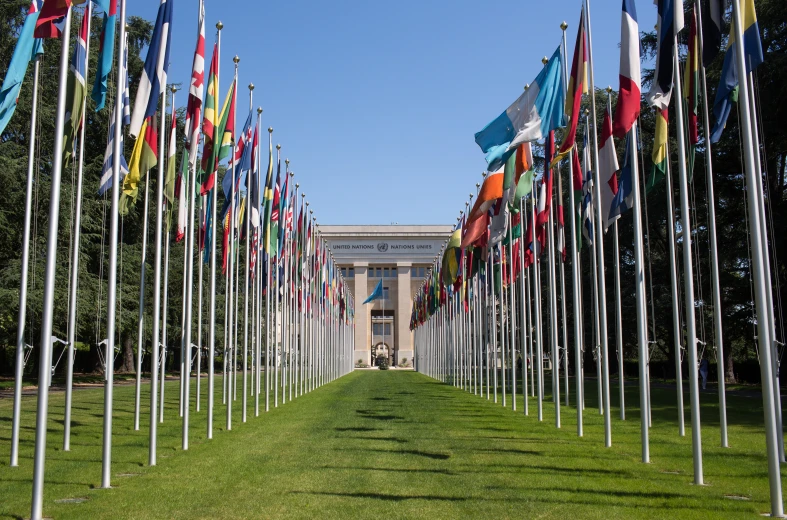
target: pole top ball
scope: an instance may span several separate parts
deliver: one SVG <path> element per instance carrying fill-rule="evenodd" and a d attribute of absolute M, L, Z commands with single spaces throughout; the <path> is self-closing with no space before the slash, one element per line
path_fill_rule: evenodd
<path fill-rule="evenodd" d="M 586 108 L 584 111 L 584 113 L 587 117 L 588 116 L 590 112 L 589 109 Z"/>
<path fill-rule="evenodd" d="M 238 64 L 240 60 L 239 56 L 237 55 L 236 54 L 233 58 L 233 62 L 236 64 Z"/>
<path fill-rule="evenodd" d="M 484 177 L 484 179 L 487 175 L 487 172 L 485 171 L 483 172 L 482 173 L 482 177 Z"/>
<path fill-rule="evenodd" d="M 613 90 L 611 86 L 607 86 L 609 87 L 605 87 L 607 88 L 605 89 L 608 94 L 610 94 L 612 91 Z"/>
<path fill-rule="evenodd" d="M 542 64 L 546 65 L 549 60 L 548 59 L 546 56 L 543 56 L 541 62 L 542 60 Z"/>
<path fill-rule="evenodd" d="M 255 87 L 253 83 L 251 83 L 248 85 L 248 89 L 251 91 L 253 91 Z"/>
<path fill-rule="evenodd" d="M 299 187 L 299 183 L 296 183 L 296 189 L 300 188 Z M 303 194 L 302 195 L 303 197 Z"/>
<path fill-rule="evenodd" d="M 260 107 L 257 108 L 257 113 L 260 114 L 264 113 L 263 112 L 263 109 Z"/>
<path fill-rule="evenodd" d="M 223 24 L 221 21 L 218 21 L 216 24 L 216 28 L 220 31 L 222 30 L 224 25 Z"/>
<path fill-rule="evenodd" d="M 290 162 L 288 158 L 286 158 L 285 161 L 286 165 L 289 165 Z M 281 146 L 279 145 L 277 145 L 277 148 Z"/>
<path fill-rule="evenodd" d="M 305 198 L 306 194 L 305 196 L 305 193 L 303 193 L 301 194 L 302 198 Z M 297 185 L 296 186 L 297 188 Z"/>
<path fill-rule="evenodd" d="M 174 93 L 178 90 L 176 86 L 174 85 L 173 84 L 170 88 L 170 90 L 173 94 Z"/>
<path fill-rule="evenodd" d="M 480 183 L 476 183 L 476 187 L 479 188 L 480 187 Z"/>
<path fill-rule="evenodd" d="M 279 144 L 277 144 L 276 147 L 277 150 L 280 150 L 281 149 L 281 145 Z M 270 132 L 270 129 L 269 130 Z"/>
<path fill-rule="evenodd" d="M 561 30 L 565 31 L 567 29 L 568 25 L 564 20 L 560 25 Z"/>
<path fill-rule="evenodd" d="M 289 172 L 290 174 L 291 179 L 294 175 L 294 172 L 291 171 Z"/>

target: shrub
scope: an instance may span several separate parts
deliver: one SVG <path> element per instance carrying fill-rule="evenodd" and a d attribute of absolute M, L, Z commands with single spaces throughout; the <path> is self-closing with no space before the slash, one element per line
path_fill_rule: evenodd
<path fill-rule="evenodd" d="M 388 358 L 382 355 L 381 355 L 376 358 L 376 363 L 379 369 L 382 370 L 388 370 L 389 368 L 389 362 Z"/>

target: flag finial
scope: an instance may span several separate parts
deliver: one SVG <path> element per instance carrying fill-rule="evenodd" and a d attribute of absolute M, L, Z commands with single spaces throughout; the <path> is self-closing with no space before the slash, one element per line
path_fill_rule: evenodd
<path fill-rule="evenodd" d="M 223 29 L 223 23 L 220 21 L 218 21 L 215 26 L 216 26 L 217 30 L 220 31 Z"/>
<path fill-rule="evenodd" d="M 258 107 L 257 112 L 258 114 L 262 114 L 263 113 L 263 109 L 260 107 Z"/>
<path fill-rule="evenodd" d="M 253 83 L 251 83 L 248 85 L 248 89 L 251 91 L 253 91 L 255 87 Z"/>
<path fill-rule="evenodd" d="M 609 87 L 605 87 L 607 88 L 605 89 L 608 94 L 610 94 L 612 91 L 613 90 L 611 86 L 607 86 Z"/>
<path fill-rule="evenodd" d="M 236 54 L 233 58 L 233 62 L 236 64 L 238 64 L 240 60 L 239 56 L 237 55 Z"/>
<path fill-rule="evenodd" d="M 273 128 L 271 127 L 268 128 L 269 133 L 272 133 L 273 132 Z"/>
<path fill-rule="evenodd" d="M 177 86 L 173 85 L 170 88 L 171 92 L 174 93 L 178 90 Z"/>
<path fill-rule="evenodd" d="M 542 61 L 541 59 L 543 65 L 546 65 L 548 62 L 549 61 L 547 57 L 546 56 L 542 57 Z"/>
<path fill-rule="evenodd" d="M 566 31 L 568 25 L 564 20 L 560 25 L 561 30 Z"/>
<path fill-rule="evenodd" d="M 277 144 L 276 147 L 277 150 L 280 150 L 281 149 L 281 145 L 279 144 Z M 271 131 L 270 127 L 269 129 L 269 133 Z"/>

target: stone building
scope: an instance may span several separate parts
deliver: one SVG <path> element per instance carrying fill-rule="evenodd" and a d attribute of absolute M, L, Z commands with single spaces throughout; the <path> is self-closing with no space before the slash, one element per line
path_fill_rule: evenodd
<path fill-rule="evenodd" d="M 414 354 L 413 337 L 409 329 L 413 296 L 421 285 L 432 263 L 453 230 L 451 225 L 320 225 L 320 231 L 327 241 L 355 302 L 355 346 L 354 361 L 370 364 L 375 356 L 383 355 L 388 357 L 391 364 L 411 366 Z M 361 304 L 374 290 L 382 279 L 384 297 L 366 305 Z"/>

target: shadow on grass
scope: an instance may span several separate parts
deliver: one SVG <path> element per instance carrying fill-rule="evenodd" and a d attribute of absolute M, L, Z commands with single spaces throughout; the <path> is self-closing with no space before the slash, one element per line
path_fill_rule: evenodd
<path fill-rule="evenodd" d="M 453 471 L 446 469 L 421 469 L 399 468 L 369 467 L 334 466 L 322 466 L 322 469 L 350 470 L 355 471 L 379 471 L 390 472 L 413 473 L 425 473 L 449 475 L 457 475 Z"/>
<path fill-rule="evenodd" d="M 466 501 L 468 498 L 462 497 L 427 495 L 401 495 L 377 493 L 353 493 L 331 492 L 301 491 L 290 491 L 294 494 L 305 494 L 351 498 L 357 498 L 399 502 L 409 500 L 449 501 Z"/>
<path fill-rule="evenodd" d="M 381 431 L 377 428 L 365 427 L 336 427 L 335 430 L 341 432 L 362 432 Z"/>

